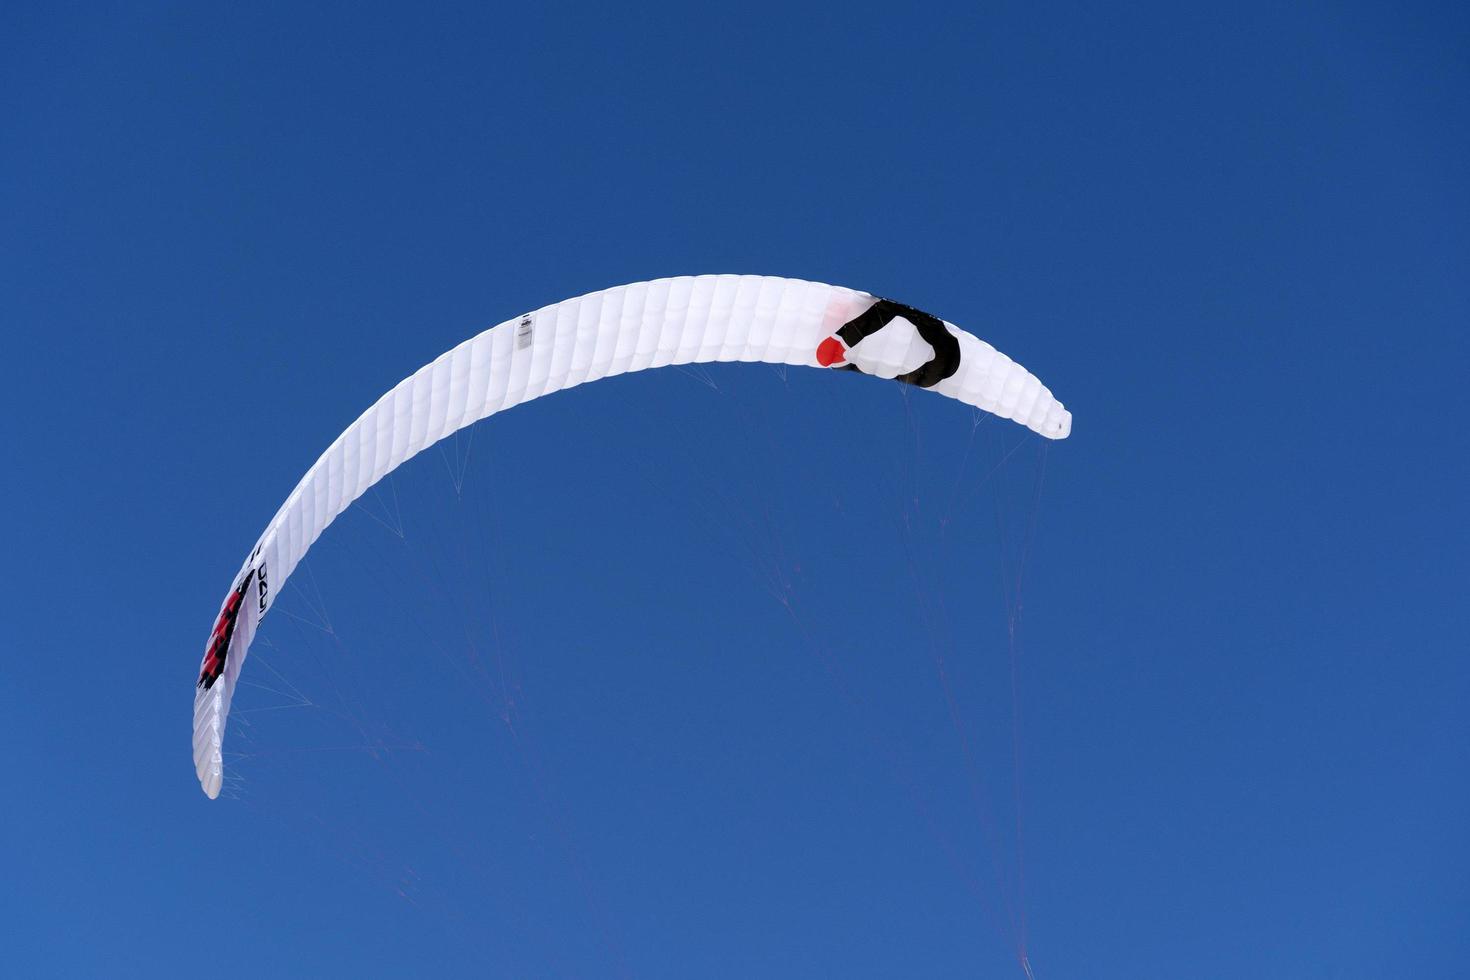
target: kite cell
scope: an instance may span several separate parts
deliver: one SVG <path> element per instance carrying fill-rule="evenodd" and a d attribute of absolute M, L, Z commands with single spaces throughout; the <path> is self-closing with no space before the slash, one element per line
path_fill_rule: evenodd
<path fill-rule="evenodd" d="M 493 326 L 435 359 L 396 385 L 352 423 L 308 470 L 268 524 L 231 585 L 211 630 L 196 687 L 193 721 L 193 755 L 199 782 L 210 799 L 219 796 L 223 781 L 222 743 L 233 693 L 256 629 L 289 576 L 327 526 L 373 485 L 411 457 L 464 427 L 541 396 L 611 376 L 663 366 L 722 361 L 760 362 L 853 371 L 924 388 L 1021 424 L 1049 440 L 1067 437 L 1071 415 L 1034 376 L 983 341 L 938 318 L 905 305 L 846 288 L 780 277 L 710 275 L 663 279 L 612 288 L 553 304 Z"/>

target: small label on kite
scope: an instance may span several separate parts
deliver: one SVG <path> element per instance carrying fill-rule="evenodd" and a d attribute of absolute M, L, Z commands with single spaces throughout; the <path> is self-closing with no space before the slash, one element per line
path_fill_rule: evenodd
<path fill-rule="evenodd" d="M 532 343 L 534 317 L 530 314 L 526 314 L 519 322 L 516 333 L 516 350 L 522 350 L 529 348 Z"/>

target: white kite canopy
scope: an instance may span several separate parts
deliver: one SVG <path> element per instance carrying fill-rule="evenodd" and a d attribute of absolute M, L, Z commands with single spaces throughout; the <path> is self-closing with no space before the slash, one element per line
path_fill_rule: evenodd
<path fill-rule="evenodd" d="M 657 367 L 701 362 L 742 361 L 817 367 L 827 364 L 915 384 L 1021 424 L 1050 440 L 1067 437 L 1072 416 L 1034 376 L 980 339 L 917 310 L 845 288 L 779 277 L 707 275 L 664 279 L 622 286 L 563 301 L 496 325 L 452 349 L 396 385 L 345 430 L 306 473 L 262 533 L 227 594 L 206 647 L 194 705 L 193 752 L 198 778 L 207 796 L 217 798 L 223 782 L 222 739 L 233 693 L 257 625 L 300 560 L 328 525 L 370 487 L 409 458 L 467 425 L 535 398 L 601 378 Z"/>

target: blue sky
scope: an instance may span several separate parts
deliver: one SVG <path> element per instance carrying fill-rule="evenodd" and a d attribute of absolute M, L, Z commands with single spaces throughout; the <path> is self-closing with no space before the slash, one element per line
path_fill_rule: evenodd
<path fill-rule="evenodd" d="M 3 333 L 3 501 L 11 526 L 0 606 L 4 958 L 13 975 L 923 976 L 1018 976 L 1016 920 L 1037 977 L 1454 977 L 1470 973 L 1466 458 L 1466 327 L 1470 322 L 1470 17 L 1457 5 L 991 5 L 944 8 L 479 6 L 109 5 L 20 4 L 0 11 L 0 329 Z M 965 326 L 1034 369 L 1077 414 L 1073 438 L 1046 451 L 1025 443 L 993 482 L 982 475 L 1022 434 L 940 399 L 811 372 L 732 367 L 609 381 L 525 407 L 407 465 L 390 489 L 327 533 L 247 672 L 260 669 L 236 798 L 207 802 L 188 762 L 190 687 L 212 615 L 244 553 L 309 462 L 379 393 L 445 348 L 524 309 L 621 282 L 700 272 L 762 272 L 835 282 L 903 299 Z M 1032 517 L 1014 699 L 998 581 Z M 1021 751 L 1022 842 L 1014 832 L 1014 738 Z"/>

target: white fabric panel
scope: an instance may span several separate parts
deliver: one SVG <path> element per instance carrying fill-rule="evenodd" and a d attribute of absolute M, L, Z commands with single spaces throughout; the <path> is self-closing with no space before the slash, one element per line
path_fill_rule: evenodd
<path fill-rule="evenodd" d="M 209 689 L 198 689 L 195 700 L 193 748 L 197 774 L 207 796 L 217 797 L 223 781 L 222 740 L 233 691 L 259 621 L 299 561 L 325 528 L 367 489 L 404 461 L 466 425 L 545 394 L 630 371 L 690 362 L 749 361 L 818 367 L 814 350 L 823 339 L 876 302 L 872 295 L 839 287 L 778 277 L 712 275 L 666 279 L 623 286 L 557 303 L 497 325 L 455 347 L 398 384 L 350 425 L 310 468 L 271 521 L 234 582 L 239 585 L 253 568 L 259 572 L 237 619 L 223 674 Z M 1071 429 L 1071 415 L 1035 377 L 979 339 L 946 323 L 960 341 L 960 368 L 930 390 L 1020 423 L 1047 438 L 1064 439 Z M 868 374 L 890 379 L 924 364 L 934 353 L 909 323 L 896 320 L 852 348 L 847 359 Z"/>

